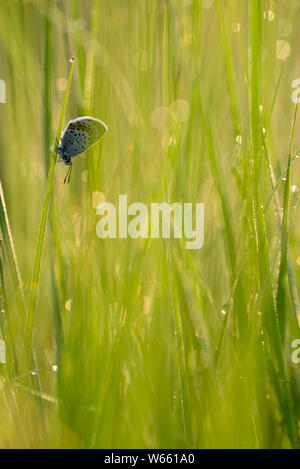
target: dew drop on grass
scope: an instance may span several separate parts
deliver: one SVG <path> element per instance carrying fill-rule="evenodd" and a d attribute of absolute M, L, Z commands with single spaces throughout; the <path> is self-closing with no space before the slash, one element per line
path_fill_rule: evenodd
<path fill-rule="evenodd" d="M 264 19 L 267 19 L 268 22 L 272 22 L 274 20 L 275 16 L 275 15 L 274 11 L 270 10 L 264 12 Z"/>
<path fill-rule="evenodd" d="M 56 88 L 60 91 L 65 91 L 67 87 L 68 81 L 65 77 L 61 77 L 56 80 Z"/>
<path fill-rule="evenodd" d="M 176 144 L 176 138 L 171 136 L 170 136 L 169 140 L 168 145 L 171 146 Z"/>
<path fill-rule="evenodd" d="M 151 116 L 151 120 L 152 126 L 161 132 L 162 132 L 168 127 L 170 119 L 170 113 L 169 108 L 165 107 L 161 106 L 163 107 L 159 107 L 154 110 Z"/>
<path fill-rule="evenodd" d="M 190 105 L 188 101 L 184 99 L 177 99 L 171 103 L 170 108 L 169 108 L 173 119 L 178 122 L 182 123 L 188 120 L 190 115 Z"/>
<path fill-rule="evenodd" d="M 52 369 L 55 373 L 56 371 L 57 373 L 58 367 L 57 365 L 53 365 L 52 368 Z"/>
<path fill-rule="evenodd" d="M 73 63 L 75 61 L 75 57 L 73 56 L 71 56 L 69 60 L 70 63 Z"/>
<path fill-rule="evenodd" d="M 276 55 L 277 59 L 281 60 L 285 60 L 289 56 L 291 51 L 291 47 L 289 43 L 287 41 L 283 40 L 278 40 L 276 44 Z"/>

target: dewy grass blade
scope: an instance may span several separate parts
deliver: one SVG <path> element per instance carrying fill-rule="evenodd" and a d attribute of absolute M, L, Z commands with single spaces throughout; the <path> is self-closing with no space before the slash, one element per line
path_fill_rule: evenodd
<path fill-rule="evenodd" d="M 32 347 L 33 329 L 35 315 L 37 295 L 41 263 L 46 228 L 52 192 L 58 147 L 64 118 L 67 106 L 76 55 L 76 52 L 72 59 L 72 63 L 62 109 L 57 132 L 54 149 L 51 159 L 50 164 L 45 195 L 39 232 L 34 264 L 29 303 L 25 335 L 24 371 L 28 369 L 30 365 L 30 356 Z"/>
<path fill-rule="evenodd" d="M 241 130 L 240 127 L 240 123 L 241 121 L 239 115 L 238 102 L 237 102 L 235 86 L 233 72 L 232 60 L 232 56 L 230 48 L 228 33 L 225 26 L 224 17 L 224 11 L 222 3 L 218 0 L 215 1 L 218 20 L 218 24 L 220 37 L 223 53 L 225 64 L 226 73 L 228 90 L 230 99 L 230 105 L 232 117 L 233 129 L 235 136 L 239 135 Z"/>
<path fill-rule="evenodd" d="M 292 160 L 292 150 L 295 127 L 298 105 L 297 101 L 294 108 L 289 148 L 288 162 L 285 179 L 282 222 L 281 227 L 281 254 L 279 274 L 278 278 L 277 301 L 278 317 L 279 315 L 280 326 L 282 334 L 284 334 L 286 317 L 285 282 L 285 278 L 287 271 L 287 255 L 288 249 L 289 227 L 289 211 L 290 189 L 291 168 Z"/>
<path fill-rule="evenodd" d="M 5 249 L 8 260 L 10 271 L 15 285 L 18 285 L 19 291 L 25 311 L 25 304 L 24 299 L 21 279 L 14 247 L 13 239 L 11 233 L 8 216 L 7 212 L 6 207 L 2 185 L 0 180 L 0 227 L 3 239 Z"/>
<path fill-rule="evenodd" d="M 259 0 L 253 0 L 250 7 L 251 17 L 251 38 L 252 52 L 251 56 L 252 60 L 251 67 L 251 119 L 252 141 L 254 164 L 254 184 L 255 222 L 257 233 L 257 242 L 259 258 L 259 277 L 262 291 L 261 295 L 260 304 L 264 311 L 262 319 L 265 340 L 267 349 L 265 357 L 269 360 L 268 353 L 274 357 L 276 365 L 279 382 L 276 391 L 280 405 L 283 419 L 286 427 L 290 442 L 293 447 L 297 447 L 299 440 L 297 433 L 297 425 L 293 417 L 292 401 L 290 389 L 283 384 L 286 380 L 286 374 L 283 353 L 283 341 L 280 332 L 280 324 L 278 314 L 275 307 L 271 279 L 268 249 L 263 211 L 261 203 L 261 136 L 259 110 L 259 76 L 261 68 L 261 43 L 262 39 L 261 32 L 261 6 Z M 289 154 L 289 162 L 291 155 L 291 146 L 293 138 L 293 130 L 295 121 L 296 113 L 294 113 L 294 117 L 291 135 L 291 140 Z"/>

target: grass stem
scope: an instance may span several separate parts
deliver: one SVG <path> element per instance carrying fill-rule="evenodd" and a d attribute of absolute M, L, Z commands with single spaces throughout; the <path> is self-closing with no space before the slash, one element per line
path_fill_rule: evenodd
<path fill-rule="evenodd" d="M 30 367 L 30 359 L 32 347 L 34 320 L 35 318 L 38 288 L 43 248 L 51 198 L 56 164 L 57 152 L 65 114 L 67 106 L 70 89 L 75 62 L 76 54 L 72 59 L 72 63 L 69 75 L 68 83 L 65 94 L 56 137 L 54 149 L 51 158 L 48 175 L 45 196 L 43 205 L 41 221 L 39 231 L 32 278 L 26 326 L 25 337 L 24 372 Z"/>

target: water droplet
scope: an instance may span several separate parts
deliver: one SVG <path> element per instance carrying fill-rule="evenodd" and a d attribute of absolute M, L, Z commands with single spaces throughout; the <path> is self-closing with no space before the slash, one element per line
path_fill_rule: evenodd
<path fill-rule="evenodd" d="M 268 22 L 272 22 L 273 21 L 275 17 L 275 13 L 271 10 L 269 10 L 264 12 L 264 19 L 267 19 Z"/>
<path fill-rule="evenodd" d="M 170 136 L 168 144 L 169 144 L 169 146 L 175 145 L 176 143 L 176 138 L 171 136 Z"/>
<path fill-rule="evenodd" d="M 162 132 L 167 128 L 168 128 L 170 120 L 170 112 L 169 108 L 165 107 L 159 107 L 154 110 L 152 114 L 151 119 L 152 126 L 161 132 Z"/>
<path fill-rule="evenodd" d="M 61 77 L 56 80 L 56 88 L 60 91 L 65 91 L 67 87 L 68 81 L 65 77 Z"/>
<path fill-rule="evenodd" d="M 289 56 L 291 51 L 291 47 L 289 43 L 287 41 L 283 40 L 278 40 L 276 44 L 276 55 L 277 59 L 281 60 L 285 60 Z"/>
<path fill-rule="evenodd" d="M 188 120 L 190 115 L 190 105 L 188 101 L 184 99 L 178 99 L 171 103 L 171 104 L 169 108 L 172 118 L 176 121 L 180 123 L 184 122 Z"/>

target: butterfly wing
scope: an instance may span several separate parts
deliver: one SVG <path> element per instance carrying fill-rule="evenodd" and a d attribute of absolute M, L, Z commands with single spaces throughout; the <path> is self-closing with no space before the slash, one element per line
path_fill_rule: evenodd
<path fill-rule="evenodd" d="M 107 131 L 107 127 L 101 120 L 86 116 L 84 117 L 80 117 L 69 122 L 65 130 L 61 141 L 60 152 L 64 158 L 71 158 L 78 155 L 92 147 Z"/>

